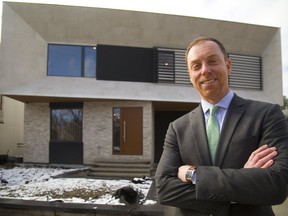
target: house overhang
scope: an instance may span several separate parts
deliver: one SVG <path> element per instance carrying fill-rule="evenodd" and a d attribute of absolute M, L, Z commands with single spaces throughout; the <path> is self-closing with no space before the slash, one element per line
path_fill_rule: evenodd
<path fill-rule="evenodd" d="M 11 8 L 31 26 L 45 41 L 49 42 L 77 44 L 106 44 L 123 45 L 141 47 L 155 47 L 153 46 L 176 48 L 186 48 L 193 38 L 200 36 L 210 35 L 224 42 L 228 52 L 234 53 L 254 55 L 261 55 L 266 46 L 270 43 L 272 37 L 278 30 L 279 28 L 226 21 L 192 17 L 134 11 L 101 8 L 81 7 L 62 5 L 57 5 L 28 3 L 4 2 Z"/>
<path fill-rule="evenodd" d="M 145 101 L 149 101 L 157 103 L 169 103 L 173 104 L 178 103 L 183 103 L 191 104 L 200 103 L 200 98 L 195 88 L 190 85 L 184 86 L 167 84 L 135 82 L 103 81 L 90 78 L 53 77 L 47 77 L 39 81 L 33 83 L 9 90 L 3 93 L 3 95 L 25 103 L 36 102 L 62 102 L 85 101 L 107 101 L 116 100 Z M 240 90 L 234 89 L 233 91 L 240 96 L 251 99 L 275 103 L 273 99 L 266 96 L 263 91 Z"/>
<path fill-rule="evenodd" d="M 33 83 L 9 90 L 3 93 L 3 95 L 25 103 L 32 102 L 55 102 L 60 101 L 64 102 L 81 101 L 93 101 L 122 100 L 145 101 L 190 103 L 199 103 L 200 99 L 194 88 L 189 85 L 185 86 L 180 86 L 168 84 L 164 84 L 146 83 L 136 82 L 102 81 L 91 78 L 53 77 L 47 77 L 39 81 Z"/>

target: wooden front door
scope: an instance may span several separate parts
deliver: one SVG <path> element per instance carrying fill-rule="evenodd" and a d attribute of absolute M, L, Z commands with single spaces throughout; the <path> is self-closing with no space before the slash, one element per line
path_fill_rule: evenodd
<path fill-rule="evenodd" d="M 114 144 L 115 146 L 115 141 L 119 139 L 119 149 L 115 152 L 116 151 L 112 152 L 115 154 L 128 155 L 142 155 L 143 153 L 143 111 L 141 107 L 121 107 L 123 108 L 118 108 L 120 112 L 118 113 L 120 114 L 119 119 L 119 124 L 117 124 L 118 129 L 116 128 L 114 123 L 114 132 L 115 134 L 115 130 L 119 130 L 119 137 L 114 137 Z"/>

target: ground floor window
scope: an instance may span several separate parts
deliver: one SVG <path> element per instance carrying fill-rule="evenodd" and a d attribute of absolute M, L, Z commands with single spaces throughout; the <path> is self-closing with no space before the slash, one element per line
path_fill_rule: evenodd
<path fill-rule="evenodd" d="M 83 135 L 83 103 L 50 103 L 51 112 L 50 129 L 49 155 L 49 163 L 70 164 L 83 164 L 83 143 L 82 139 Z"/>
<path fill-rule="evenodd" d="M 50 140 L 53 141 L 82 141 L 82 137 L 83 115 L 83 105 L 78 103 L 52 103 L 51 106 L 51 123 Z"/>
<path fill-rule="evenodd" d="M 120 153 L 120 108 L 116 107 L 114 107 L 113 110 L 113 153 Z"/>

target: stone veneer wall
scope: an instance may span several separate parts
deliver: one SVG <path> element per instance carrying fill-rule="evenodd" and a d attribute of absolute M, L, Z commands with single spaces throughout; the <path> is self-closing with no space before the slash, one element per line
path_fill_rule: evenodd
<path fill-rule="evenodd" d="M 89 102 L 85 103 L 84 108 L 84 119 L 83 123 L 84 131 L 83 137 L 84 147 L 84 164 L 92 164 L 98 161 L 115 159 L 116 160 L 140 160 L 151 161 L 152 157 L 152 145 L 154 138 L 152 131 L 152 106 L 151 102 L 124 102 Z M 143 155 L 113 155 L 112 150 L 112 136 L 113 128 L 112 130 L 113 122 L 113 107 L 143 107 Z"/>
<path fill-rule="evenodd" d="M 24 143 L 23 156 L 24 162 L 43 163 L 49 163 L 49 151 L 50 129 L 50 109 L 48 103 L 29 103 L 25 105 L 24 118 Z"/>
<path fill-rule="evenodd" d="M 106 160 L 138 160 L 151 161 L 153 157 L 153 153 L 154 149 L 153 145 L 154 141 L 153 130 L 152 102 L 119 101 L 121 102 L 85 102 L 83 109 L 83 140 L 84 164 L 92 164 L 97 161 Z M 24 162 L 39 163 L 49 163 L 49 151 L 50 129 L 50 110 L 49 103 L 29 103 L 25 105 L 24 124 Z M 113 122 L 112 118 L 113 112 L 113 107 L 143 107 L 143 155 L 112 155 L 112 130 Z"/>

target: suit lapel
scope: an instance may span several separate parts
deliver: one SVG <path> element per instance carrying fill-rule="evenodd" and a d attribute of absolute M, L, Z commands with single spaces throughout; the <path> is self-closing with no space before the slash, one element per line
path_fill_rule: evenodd
<path fill-rule="evenodd" d="M 234 95 L 234 96 L 227 111 L 225 119 L 223 125 L 220 137 L 219 143 L 217 147 L 217 150 L 215 158 L 215 165 L 221 167 L 224 161 L 228 146 L 237 126 L 238 123 L 245 111 L 244 106 L 244 100 L 236 95 Z"/>
<path fill-rule="evenodd" d="M 205 121 L 201 105 L 194 109 L 191 113 L 191 115 L 190 122 L 192 126 L 192 130 L 195 135 L 193 136 L 193 140 L 197 154 L 196 154 L 198 158 L 197 159 L 200 165 L 207 166 L 213 165 L 212 164 L 212 163 L 210 155 L 206 133 L 205 125 Z"/>

